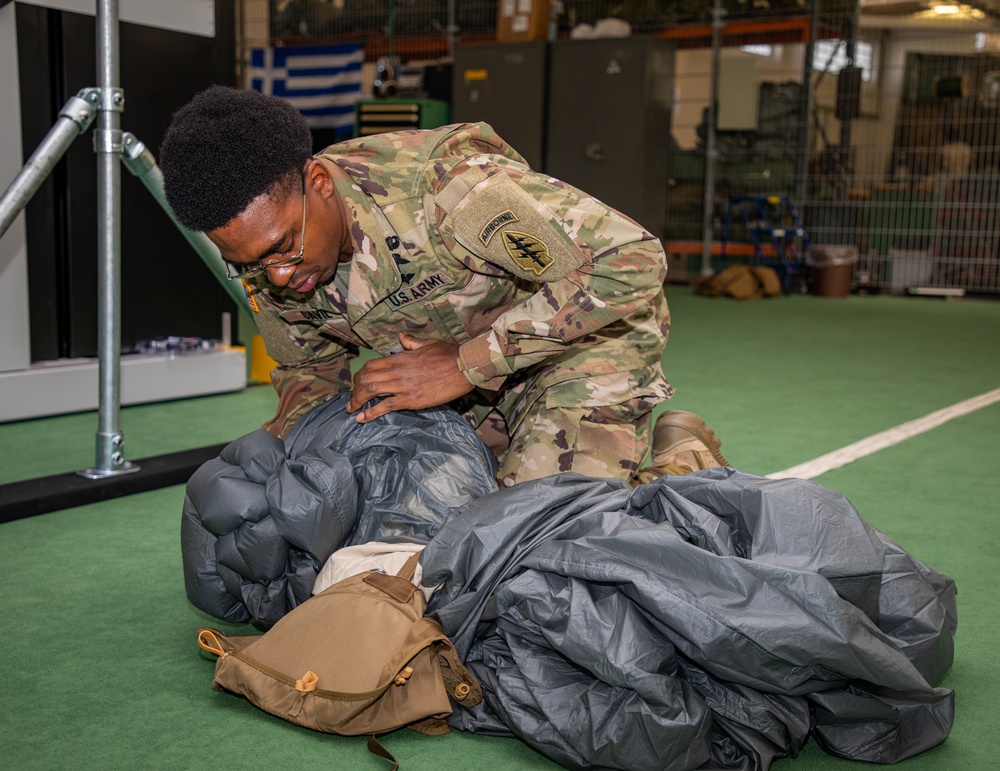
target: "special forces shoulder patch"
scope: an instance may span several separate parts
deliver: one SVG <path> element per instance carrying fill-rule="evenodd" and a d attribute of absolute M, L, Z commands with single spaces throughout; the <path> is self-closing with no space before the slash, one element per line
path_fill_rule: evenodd
<path fill-rule="evenodd" d="M 505 174 L 497 173 L 477 185 L 470 185 L 460 176 L 448 184 L 444 191 L 435 198 L 435 202 L 446 214 L 438 226 L 442 234 L 450 235 L 461 249 L 523 280 L 531 282 L 556 282 L 583 264 L 590 254 L 575 242 L 565 227 L 558 213 L 548 208 L 542 199 L 548 188 L 530 178 L 524 181 L 526 190 Z M 540 188 L 538 199 L 531 191 Z"/>
<path fill-rule="evenodd" d="M 531 235 L 511 230 L 505 230 L 502 235 L 504 246 L 511 258 L 522 270 L 531 272 L 540 277 L 554 262 L 548 248 L 543 242 Z"/>

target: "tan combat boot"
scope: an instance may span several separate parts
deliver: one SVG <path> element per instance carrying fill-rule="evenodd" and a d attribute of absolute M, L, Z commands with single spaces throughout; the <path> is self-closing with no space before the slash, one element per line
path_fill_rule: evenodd
<path fill-rule="evenodd" d="M 673 410 L 662 413 L 656 420 L 653 433 L 651 460 L 649 465 L 639 471 L 636 478 L 638 483 L 646 483 L 664 474 L 683 474 L 698 470 L 731 465 L 721 453 L 721 442 L 710 427 L 697 415 L 688 411 Z"/>

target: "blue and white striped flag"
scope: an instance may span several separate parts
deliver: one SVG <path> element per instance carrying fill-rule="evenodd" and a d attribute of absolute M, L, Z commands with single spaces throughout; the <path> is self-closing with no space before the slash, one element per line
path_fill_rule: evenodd
<path fill-rule="evenodd" d="M 265 48 L 251 49 L 249 76 L 251 88 L 264 93 L 284 98 L 297 108 L 305 117 L 310 128 L 332 128 L 345 133 L 353 132 L 355 103 L 361 96 L 361 76 L 364 59 L 364 47 L 358 44 Z"/>

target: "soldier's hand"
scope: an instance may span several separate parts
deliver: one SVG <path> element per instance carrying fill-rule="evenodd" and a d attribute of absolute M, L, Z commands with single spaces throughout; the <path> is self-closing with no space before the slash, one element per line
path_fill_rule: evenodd
<path fill-rule="evenodd" d="M 360 368 L 353 380 L 353 388 L 347 410 L 353 413 L 374 397 L 382 397 L 378 403 L 358 413 L 356 420 L 361 423 L 369 422 L 389 412 L 405 409 L 421 409 L 445 404 L 473 390 L 474 386 L 458 368 L 458 345 L 438 340 L 418 338 L 404 332 L 398 337 L 404 350 L 392 355 L 369 361 Z"/>

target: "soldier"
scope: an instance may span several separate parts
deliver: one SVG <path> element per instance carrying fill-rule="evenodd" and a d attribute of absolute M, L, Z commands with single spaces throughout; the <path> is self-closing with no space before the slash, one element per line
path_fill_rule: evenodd
<path fill-rule="evenodd" d="M 212 86 L 176 112 L 160 152 L 167 199 L 181 223 L 205 234 L 219 247 L 231 279 L 242 281 L 270 355 L 278 362 L 271 379 L 279 395 L 277 414 L 264 427 L 284 438 L 297 418 L 338 392 L 352 391 L 348 409 L 363 423 L 395 410 L 452 405 L 460 411 L 499 460 L 499 479 L 507 485 L 564 471 L 643 482 L 664 472 L 728 464 L 719 453 L 719 440 L 697 416 L 673 410 L 660 417 L 651 468 L 638 470 L 649 449 L 652 409 L 672 393 L 660 366 L 670 320 L 662 289 L 667 261 L 658 240 L 633 221 L 568 184 L 536 172 L 485 123 L 371 136 L 336 144 L 314 156 L 305 118 L 285 101 L 248 90 Z M 351 377 L 350 360 L 366 347 L 380 354 Z"/>

